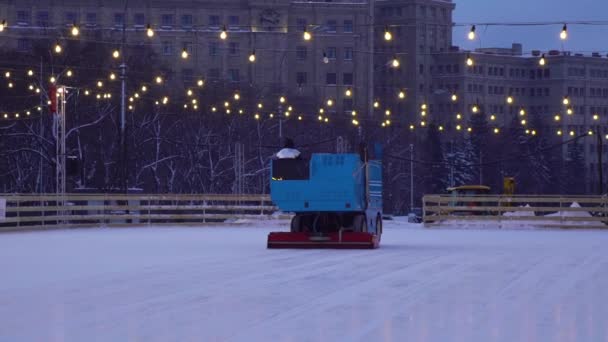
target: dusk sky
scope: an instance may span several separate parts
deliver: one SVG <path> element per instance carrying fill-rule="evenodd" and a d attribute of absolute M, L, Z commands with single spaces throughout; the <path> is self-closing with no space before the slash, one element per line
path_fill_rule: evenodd
<path fill-rule="evenodd" d="M 608 0 L 602 0 L 494 0 L 454 0 L 456 7 L 454 14 L 455 23 L 542 21 L 608 21 Z M 454 44 L 464 49 L 472 49 L 478 47 L 510 47 L 513 42 L 523 43 L 524 53 L 537 49 L 541 50 L 562 49 L 562 42 L 558 39 L 562 24 L 553 26 L 495 27 L 477 27 L 479 39 L 472 43 L 465 38 L 470 27 L 454 27 Z M 604 54 L 608 53 L 608 26 L 588 26 L 568 25 L 569 38 L 564 44 L 563 49 L 588 53 L 597 51 Z"/>

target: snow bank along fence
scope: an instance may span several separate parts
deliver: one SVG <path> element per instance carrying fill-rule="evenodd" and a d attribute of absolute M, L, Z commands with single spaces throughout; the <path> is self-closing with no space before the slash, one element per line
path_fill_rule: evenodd
<path fill-rule="evenodd" d="M 423 200 L 423 221 L 426 226 L 430 226 L 451 223 L 489 222 L 501 226 L 530 226 L 554 228 L 608 228 L 608 196 L 537 196 L 469 195 L 456 196 L 450 195 L 424 195 Z"/>
<path fill-rule="evenodd" d="M 155 195 L 86 194 L 46 195 L 24 195 L 0 194 L 0 231 L 8 231 L 26 229 L 41 229 L 63 227 L 154 225 L 193 225 L 227 223 L 238 223 L 238 220 L 267 218 L 278 210 L 272 204 L 268 195 L 224 195 L 220 194 L 186 195 L 169 194 Z"/>

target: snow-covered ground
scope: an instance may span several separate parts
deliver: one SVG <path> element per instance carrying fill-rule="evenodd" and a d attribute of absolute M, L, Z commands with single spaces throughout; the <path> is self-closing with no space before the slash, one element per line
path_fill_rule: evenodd
<path fill-rule="evenodd" d="M 434 341 L 593 341 L 608 341 L 608 231 L 422 229 L 418 226 L 386 221 L 382 245 L 379 250 L 266 250 L 266 234 L 278 228 L 276 223 L 266 222 L 257 227 L 90 229 L 0 234 L 0 341 Z"/>

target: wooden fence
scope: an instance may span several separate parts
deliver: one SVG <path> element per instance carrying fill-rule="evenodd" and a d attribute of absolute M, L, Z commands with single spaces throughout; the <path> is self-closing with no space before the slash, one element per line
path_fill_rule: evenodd
<path fill-rule="evenodd" d="M 167 194 L 161 195 L 91 194 L 68 194 L 64 196 L 50 195 L 28 195 L 0 194 L 0 205 L 3 198 L 6 202 L 5 215 L 0 212 L 0 231 L 8 231 L 28 229 L 45 229 L 70 227 L 103 226 L 171 225 L 195 225 L 233 223 L 240 219 L 254 219 L 267 218 L 278 210 L 273 206 L 268 195 L 222 195 L 218 194 L 188 195 Z"/>
<path fill-rule="evenodd" d="M 480 195 L 481 196 L 424 195 L 423 200 L 423 221 L 426 226 L 430 226 L 451 223 L 461 224 L 469 222 L 485 222 L 489 224 L 496 224 L 500 227 L 505 227 L 511 225 L 528 225 L 538 227 L 569 228 L 608 228 L 608 196 L 522 196 Z"/>

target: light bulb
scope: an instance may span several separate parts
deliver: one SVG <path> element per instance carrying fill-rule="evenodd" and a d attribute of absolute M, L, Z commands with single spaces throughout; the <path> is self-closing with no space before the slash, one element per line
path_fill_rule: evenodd
<path fill-rule="evenodd" d="M 495 121 L 496 120 L 496 116 L 495 115 L 491 115 L 490 118 L 491 121 Z"/>
<path fill-rule="evenodd" d="M 471 56 L 469 55 L 467 55 L 467 57 L 466 62 L 467 66 L 473 66 L 474 62 Z"/>
<path fill-rule="evenodd" d="M 111 81 L 112 80 L 115 80 L 116 79 L 116 75 L 113 73 L 111 73 L 109 77 Z"/>
<path fill-rule="evenodd" d="M 151 25 L 147 25 L 147 28 L 146 33 L 149 38 L 152 38 L 154 35 L 155 34 L 153 29 L 152 29 Z"/>
<path fill-rule="evenodd" d="M 329 63 L 329 59 L 326 53 L 324 51 L 323 56 L 323 63 L 327 64 Z"/>
<path fill-rule="evenodd" d="M 0 24 L 0 32 L 2 32 L 6 29 L 4 28 L 7 28 L 7 24 L 6 20 L 2 20 L 2 22 Z"/>
<path fill-rule="evenodd" d="M 373 103 L 373 107 L 376 108 L 380 107 L 379 106 L 379 102 L 377 101 L 376 101 Z"/>
<path fill-rule="evenodd" d="M 240 99 L 240 95 L 237 93 L 235 93 L 233 97 L 235 101 L 236 99 L 237 101 Z"/>
<path fill-rule="evenodd" d="M 400 63 L 396 56 L 395 56 L 392 61 L 391 63 L 392 67 L 396 68 L 399 67 Z"/>
<path fill-rule="evenodd" d="M 389 32 L 388 27 L 385 28 L 384 38 L 387 42 L 388 41 L 392 40 L 392 35 L 390 31 Z"/>
<path fill-rule="evenodd" d="M 34 74 L 33 70 L 29 69 L 31 70 L 28 70 L 27 75 L 29 76 L 33 76 Z"/>
<path fill-rule="evenodd" d="M 526 114 L 526 113 L 525 109 L 522 108 L 519 113 L 521 117 L 522 116 L 525 116 Z"/>
<path fill-rule="evenodd" d="M 561 119 L 562 118 L 558 115 L 555 115 L 554 118 L 555 121 L 560 121 Z"/>
<path fill-rule="evenodd" d="M 141 90 L 143 91 L 141 92 L 146 92 L 147 90 L 147 86 L 143 85 L 145 86 L 142 86 Z"/>
<path fill-rule="evenodd" d="M 189 55 L 188 51 L 184 48 L 182 51 L 181 55 L 182 59 L 186 59 L 190 56 Z"/>
<path fill-rule="evenodd" d="M 118 50 L 114 50 L 112 54 L 113 58 L 115 58 L 116 59 L 120 57 L 120 51 Z"/>
<path fill-rule="evenodd" d="M 7 78 L 10 78 L 11 74 L 8 70 L 5 74 L 6 79 Z"/>
<path fill-rule="evenodd" d="M 512 104 L 514 101 L 513 97 L 512 96 L 508 96 L 506 100 L 508 104 Z"/>
<path fill-rule="evenodd" d="M 263 104 L 262 103 L 258 103 L 258 108 L 261 109 L 263 108 Z"/>
<path fill-rule="evenodd" d="M 329 107 L 333 106 L 333 101 L 332 99 L 328 99 L 327 102 L 327 106 Z"/>
<path fill-rule="evenodd" d="M 454 102 L 456 102 L 458 98 L 456 94 L 454 94 L 451 96 L 451 100 Z"/>
<path fill-rule="evenodd" d="M 62 48 L 60 44 L 57 43 L 54 48 L 55 53 L 60 54 L 62 52 Z"/>
<path fill-rule="evenodd" d="M 400 99 L 404 99 L 405 97 L 405 92 L 401 91 L 398 93 L 399 100 Z"/>
<path fill-rule="evenodd" d="M 347 88 L 345 92 L 345 96 L 347 97 L 351 97 L 352 95 L 352 90 L 349 88 Z"/>
<path fill-rule="evenodd" d="M 540 66 L 544 66 L 546 65 L 546 61 L 545 56 L 543 53 L 541 57 L 539 60 L 539 64 Z"/>
<path fill-rule="evenodd" d="M 472 108 L 472 112 L 475 113 L 477 113 L 479 110 L 478 106 L 476 105 L 475 104 Z"/>
<path fill-rule="evenodd" d="M 312 37 L 312 35 L 308 32 L 306 28 L 304 28 L 303 37 L 304 40 L 306 41 L 310 41 Z"/>
<path fill-rule="evenodd" d="M 187 90 L 187 95 L 190 96 L 194 95 L 193 94 L 193 91 L 190 89 Z"/>
<path fill-rule="evenodd" d="M 97 83 L 97 87 L 100 88 L 104 87 L 103 86 L 103 82 L 99 81 Z"/>
<path fill-rule="evenodd" d="M 50 83 L 55 83 L 56 82 L 56 78 L 53 76 L 51 76 L 50 79 Z"/>
<path fill-rule="evenodd" d="M 563 105 L 567 105 L 565 106 L 569 105 L 570 102 L 568 96 L 565 96 L 563 100 Z"/>
<path fill-rule="evenodd" d="M 443 131 L 444 129 L 444 127 L 443 126 L 439 126 L 438 129 L 439 131 Z"/>
<path fill-rule="evenodd" d="M 599 115 L 598 114 L 594 114 L 593 116 L 593 120 L 597 121 L 598 119 L 599 121 Z"/>
<path fill-rule="evenodd" d="M 200 88 L 201 87 L 204 85 L 204 81 L 201 79 L 200 78 L 197 82 L 197 84 Z"/>
<path fill-rule="evenodd" d="M 162 84 L 163 81 L 162 77 L 158 76 L 157 76 L 155 80 L 156 83 L 158 84 Z"/>
<path fill-rule="evenodd" d="M 253 63 L 254 61 L 255 63 L 256 59 L 255 51 L 251 51 L 253 52 L 250 54 L 248 58 L 249 62 Z"/>
<path fill-rule="evenodd" d="M 421 104 L 421 108 L 422 110 L 426 110 L 427 109 L 427 105 L 428 104 L 425 103 Z"/>
<path fill-rule="evenodd" d="M 226 26 L 224 25 L 222 30 L 220 34 L 220 39 L 224 40 L 227 39 L 228 35 L 227 33 Z"/>
<path fill-rule="evenodd" d="M 79 35 L 79 30 L 78 26 L 74 24 L 71 30 L 71 35 L 75 37 Z"/>
<path fill-rule="evenodd" d="M 67 70 L 66 72 L 66 76 L 68 77 L 72 77 L 73 76 L 73 72 L 71 70 Z"/>
<path fill-rule="evenodd" d="M 560 33 L 560 39 L 562 40 L 566 40 L 568 37 L 567 26 L 568 25 L 564 24 L 561 32 Z"/>
<path fill-rule="evenodd" d="M 471 29 L 468 34 L 468 39 L 470 40 L 474 40 L 476 37 L 476 28 L 474 24 L 471 28 Z"/>
<path fill-rule="evenodd" d="M 286 100 L 285 97 L 281 96 L 279 99 L 280 104 L 281 103 L 285 103 Z"/>
<path fill-rule="evenodd" d="M 497 134 L 500 132 L 498 128 L 494 128 L 494 133 Z"/>

